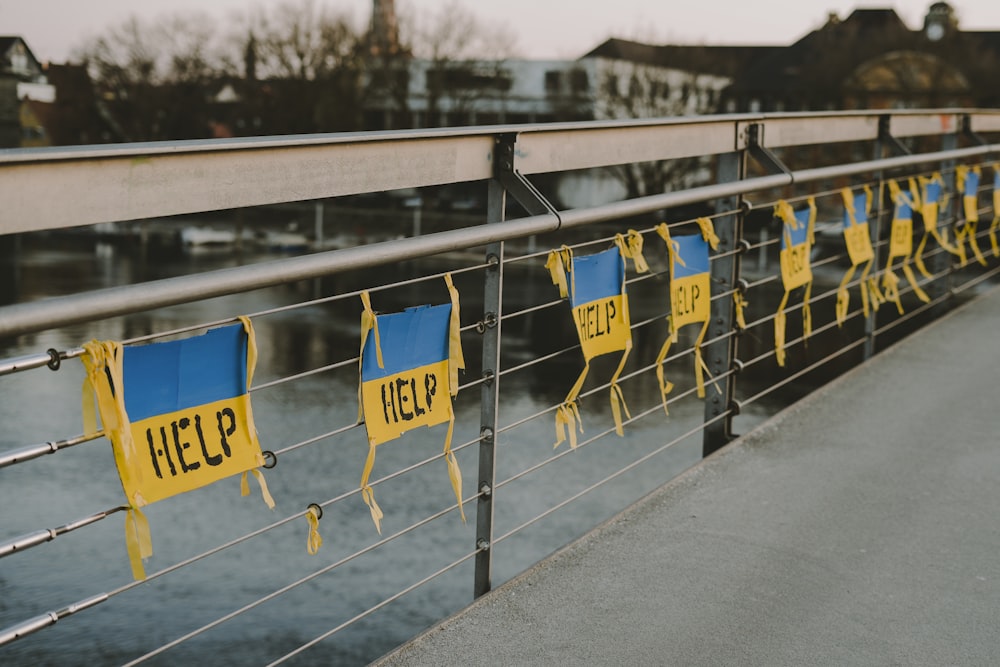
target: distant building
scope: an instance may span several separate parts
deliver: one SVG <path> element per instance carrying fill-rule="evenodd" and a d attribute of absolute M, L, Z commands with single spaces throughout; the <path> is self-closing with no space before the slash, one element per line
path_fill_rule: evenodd
<path fill-rule="evenodd" d="M 35 57 L 22 38 L 17 36 L 0 36 L 0 147 L 11 147 L 48 145 L 48 140 L 33 103 L 51 103 L 55 101 L 55 91 L 46 78 L 41 64 Z"/>
<path fill-rule="evenodd" d="M 405 98 L 390 95 L 370 96 L 365 112 L 365 129 L 385 129 L 399 127 L 432 127 L 568 121 L 708 113 L 714 110 L 722 91 L 731 81 L 726 77 L 673 67 L 589 55 L 577 60 L 544 60 L 448 61 L 439 63 L 421 59 L 411 59 L 399 80 L 406 88 Z"/>
<path fill-rule="evenodd" d="M 728 77 L 732 82 L 724 90 L 715 110 L 723 112 L 769 112 L 877 108 L 920 108 L 954 106 L 1000 107 L 1000 88 L 995 84 L 1000 74 L 1000 31 L 962 31 L 955 11 L 947 2 L 936 2 L 929 6 L 922 28 L 911 30 L 892 9 L 856 9 L 844 20 L 830 13 L 824 25 L 788 46 L 704 46 L 650 45 L 611 39 L 586 55 L 603 57 Z"/>

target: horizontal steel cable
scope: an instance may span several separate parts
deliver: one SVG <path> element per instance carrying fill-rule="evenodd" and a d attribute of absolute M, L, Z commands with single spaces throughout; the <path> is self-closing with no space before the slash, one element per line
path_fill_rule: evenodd
<path fill-rule="evenodd" d="M 155 650 L 142 655 L 127 663 L 124 667 L 139 664 L 176 646 L 247 612 L 296 588 L 352 561 L 359 557 L 372 551 L 444 516 L 455 507 L 450 507 L 425 518 L 398 532 L 346 557 L 340 559 L 247 604 L 219 618 L 159 647 Z"/>
<path fill-rule="evenodd" d="M 493 489 L 498 489 L 541 469 L 596 441 L 604 438 L 616 432 L 616 428 L 612 427 L 579 442 L 575 448 L 568 447 L 561 452 L 553 455 L 495 484 Z M 663 404 L 659 403 L 638 413 L 630 418 L 623 420 L 622 425 L 624 427 L 663 409 Z M 671 398 L 666 402 L 668 406 L 697 392 L 697 387 L 693 387 Z M 721 379 L 730 375 L 735 374 L 735 370 L 731 369 L 721 374 L 716 379 Z M 704 428 L 710 421 L 700 425 L 697 430 Z"/>
<path fill-rule="evenodd" d="M 389 597 L 365 611 L 358 614 L 330 630 L 324 633 L 282 657 L 268 664 L 268 667 L 280 664 L 360 620 L 368 616 L 391 603 L 460 565 L 477 555 L 482 549 L 478 549 L 470 553 L 403 589 L 394 595 Z"/>
<path fill-rule="evenodd" d="M 733 413 L 728 409 L 719 415 L 708 420 L 694 428 L 641 457 L 635 461 L 556 505 L 498 537 L 494 538 L 493 544 L 500 543 L 551 514 L 604 484 L 631 470 L 671 447 L 696 434 L 717 421 L 727 418 Z M 598 436 L 578 445 L 578 449 L 587 444 L 602 436 Z"/>

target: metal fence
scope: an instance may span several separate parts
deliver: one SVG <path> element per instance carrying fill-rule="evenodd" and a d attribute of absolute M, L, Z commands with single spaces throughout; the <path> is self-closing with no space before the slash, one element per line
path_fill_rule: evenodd
<path fill-rule="evenodd" d="M 481 225 L 461 221 L 430 233 L 239 265 L 198 272 L 188 263 L 161 278 L 82 291 L 0 307 L 0 381 L 5 435 L 0 438 L 0 497 L 7 508 L 0 533 L 0 656 L 15 663 L 173 663 L 186 658 L 250 664 L 367 662 L 618 511 L 814 386 L 872 354 L 997 274 L 992 181 L 984 177 L 975 204 L 981 222 L 972 227 L 954 180 L 958 167 L 977 166 L 991 176 L 999 148 L 1000 112 L 944 110 L 704 117 L 674 120 L 501 127 L 0 152 L 0 234 L 43 246 L 82 226 L 142 220 L 144 234 L 174 223 L 164 217 L 305 201 L 329 203 L 357 194 L 475 182 L 487 204 Z M 93 337 L 136 344 L 182 336 L 233 321 L 248 315 L 258 332 L 261 354 L 252 399 L 277 509 L 271 513 L 234 493 L 229 479 L 149 507 L 157 548 L 145 579 L 132 582 L 117 521 L 126 509 L 104 435 L 78 432 L 82 344 Z M 445 301 L 444 275 L 452 275 L 461 297 L 461 333 L 467 365 L 455 403 L 454 450 L 463 474 L 465 525 L 446 479 L 441 429 L 421 430 L 382 446 L 371 482 L 386 513 L 381 535 L 372 526 L 357 483 L 367 450 L 365 426 L 357 415 L 360 294 L 368 292 L 376 311 Z M 579 257 L 610 247 L 631 228 L 642 236 L 650 272 L 626 274 L 634 348 L 618 381 L 629 409 L 619 438 L 607 399 L 615 360 L 597 358 L 579 400 L 584 431 L 576 446 L 553 447 L 556 415 L 584 362 L 568 308 L 544 267 L 549 252 L 566 245 Z M 841 231 L 842 188 L 871 188 L 875 201 L 870 222 L 874 277 L 883 288 L 893 208 L 888 184 L 937 172 L 945 179 L 939 226 L 953 242 L 956 230 L 972 230 L 965 261 L 932 239 L 922 254 L 930 275 L 916 277 L 926 303 L 906 281 L 899 281 L 900 303 L 863 309 L 859 295 L 868 283 L 860 271 L 845 283 L 852 300 L 840 323 L 834 315 L 841 281 L 851 264 Z M 668 335 L 670 256 L 655 230 L 662 219 L 673 237 L 698 231 L 690 206 L 705 206 L 720 241 L 710 257 L 711 315 L 701 353 L 710 380 L 704 400 L 697 398 L 695 338 L 685 331 L 662 362 L 655 354 Z M 692 158 L 714 172 L 708 184 L 584 208 L 558 210 L 549 189 L 560 174 L 594 174 L 610 166 Z M 799 208 L 811 199 L 819 210 L 811 292 L 796 291 L 788 308 L 787 363 L 775 363 L 774 322 L 781 297 L 779 199 Z M 307 518 L 315 513 L 325 543 L 316 556 L 306 554 Z M 664 404 L 657 371 L 677 384 Z M 143 275 L 159 261 L 143 249 Z M 399 229 L 410 230 L 410 212 L 399 212 Z M 812 333 L 800 323 L 805 310 L 812 311 Z"/>

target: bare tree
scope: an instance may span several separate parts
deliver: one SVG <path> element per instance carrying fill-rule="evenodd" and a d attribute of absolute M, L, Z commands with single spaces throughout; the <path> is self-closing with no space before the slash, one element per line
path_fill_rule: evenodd
<path fill-rule="evenodd" d="M 222 61 L 212 22 L 205 14 L 167 16 L 151 22 L 144 22 L 133 16 L 109 30 L 106 35 L 92 39 L 76 51 L 75 58 L 86 63 L 102 99 L 102 113 L 124 140 L 148 140 L 198 137 L 204 135 L 205 84 L 215 76 Z"/>
<path fill-rule="evenodd" d="M 446 99 L 450 111 L 458 116 L 466 113 L 474 100 L 485 94 L 502 96 L 512 83 L 502 64 L 513 53 L 515 38 L 507 25 L 486 25 L 456 0 L 452 0 L 437 13 L 422 21 L 412 21 L 409 32 L 413 54 L 424 62 L 428 125 L 436 124 L 443 110 L 443 104 Z"/>

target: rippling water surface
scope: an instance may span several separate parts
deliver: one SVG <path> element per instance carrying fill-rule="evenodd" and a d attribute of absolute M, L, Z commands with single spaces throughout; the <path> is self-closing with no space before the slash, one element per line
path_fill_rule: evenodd
<path fill-rule="evenodd" d="M 104 592 L 117 592 L 110 601 L 62 620 L 52 627 L 0 649 L 0 663 L 34 665 L 114 664 L 126 662 L 250 604 L 253 608 L 150 659 L 149 664 L 264 664 L 327 632 L 402 589 L 474 552 L 476 506 L 467 504 L 468 524 L 453 512 L 267 601 L 265 596 L 362 550 L 380 539 L 358 494 L 328 507 L 320 526 L 325 545 L 316 556 L 306 555 L 306 521 L 300 519 L 131 589 L 121 514 L 0 561 L 0 628 Z M 356 428 L 284 454 L 266 477 L 278 508 L 269 512 L 256 491 L 243 499 L 236 477 L 147 507 L 155 551 L 146 568 L 150 574 L 356 488 L 368 449 L 363 430 Z M 54 527 L 121 504 L 123 497 L 109 444 L 102 439 L 0 470 L 0 541 L 44 527 Z M 496 536 L 501 536 L 699 423 L 703 404 L 692 400 L 673 406 L 669 420 L 658 409 L 628 427 L 624 438 L 605 438 L 496 490 Z M 24 246 L 0 301 L 22 301 L 275 258 L 248 254 L 171 255 L 152 259 L 108 245 Z M 331 294 L 408 277 L 412 268 L 390 267 L 376 272 L 264 290 L 0 341 L 2 358 L 54 349 L 71 349 L 92 338 L 119 340 L 301 301 L 316 293 Z M 692 437 L 494 546 L 494 584 L 503 582 L 690 466 L 700 457 L 700 437 Z M 471 559 L 292 659 L 290 665 L 364 664 L 471 601 L 473 581 Z M 357 354 L 360 301 L 353 299 L 254 318 L 260 352 L 255 385 L 346 359 Z M 253 392 L 254 414 L 264 449 L 277 450 L 355 422 L 357 415 L 357 368 L 351 366 Z M 0 451 L 80 434 L 81 362 L 71 359 L 57 372 L 41 369 L 0 378 Z M 375 489 L 385 514 L 383 536 L 389 536 L 447 507 L 453 500 L 443 460 L 436 460 Z M 502 379 L 501 422 L 509 424 L 559 402 L 583 366 L 577 351 Z M 498 435 L 497 480 L 505 480 L 552 455 L 553 429 L 551 413 Z M 516 322 L 505 328 L 507 368 L 533 355 L 572 344 L 573 332 L 557 314 Z M 373 479 L 433 456 L 441 450 L 444 426 L 421 430 L 379 447 Z M 446 299 L 438 281 L 372 296 L 381 311 Z M 475 441 L 479 430 L 479 387 L 459 393 L 454 446 Z M 555 298 L 542 270 L 510 271 L 506 299 Z M 659 396 L 651 373 L 622 384 L 634 413 L 656 405 Z M 585 438 L 612 426 L 604 392 L 584 399 Z M 480 286 L 475 275 L 459 277 L 465 325 L 481 316 Z M 458 452 L 467 496 L 476 488 L 477 449 L 469 445 Z M 666 329 L 660 326 L 636 340 L 636 358 L 654 358 Z M 465 335 L 469 369 L 462 382 L 477 378 L 479 352 L 474 331 Z M 613 367 L 598 363 L 591 372 L 599 379 Z M 751 413 L 743 427 L 761 419 Z"/>

